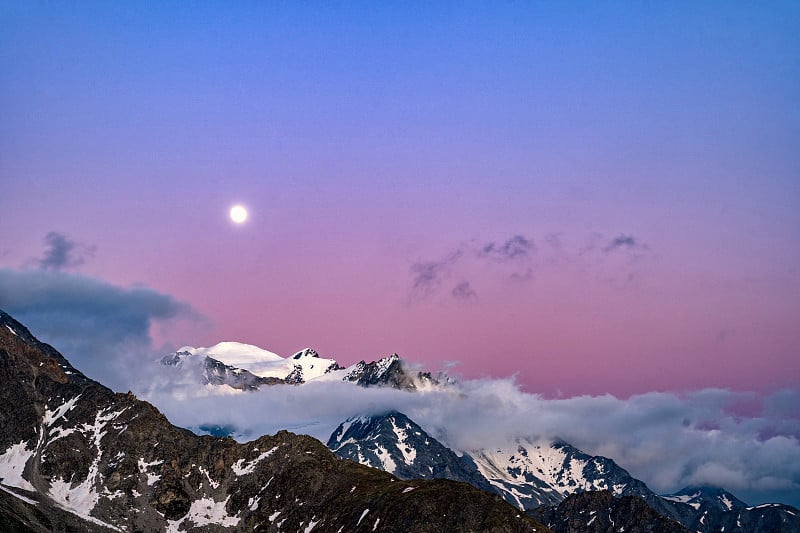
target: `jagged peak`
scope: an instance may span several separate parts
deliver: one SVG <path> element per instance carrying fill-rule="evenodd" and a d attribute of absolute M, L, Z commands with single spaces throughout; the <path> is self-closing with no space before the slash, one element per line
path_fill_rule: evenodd
<path fill-rule="evenodd" d="M 318 352 L 312 348 L 308 347 L 295 353 L 291 358 L 294 359 L 300 359 L 306 357 L 317 358 L 321 358 Z"/>

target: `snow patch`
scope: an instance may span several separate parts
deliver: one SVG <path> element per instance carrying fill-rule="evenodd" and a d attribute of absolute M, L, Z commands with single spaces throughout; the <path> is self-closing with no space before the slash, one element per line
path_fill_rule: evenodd
<path fill-rule="evenodd" d="M 239 517 L 228 515 L 226 508 L 230 495 L 224 501 L 218 502 L 210 498 L 203 498 L 193 501 L 187 514 L 178 521 L 168 521 L 168 531 L 173 532 L 178 532 L 181 524 L 185 521 L 192 522 L 194 526 L 199 527 L 210 525 L 219 525 L 225 527 L 232 527 L 237 526 L 240 521 Z"/>
<path fill-rule="evenodd" d="M 22 476 L 25 466 L 30 458 L 33 454 L 35 450 L 28 450 L 25 442 L 21 441 L 7 449 L 0 457 L 0 481 L 3 485 L 20 488 L 26 490 L 35 491 L 34 487 L 26 480 Z"/>
<path fill-rule="evenodd" d="M 412 447 L 408 445 L 407 440 L 408 435 L 405 428 L 398 427 L 393 416 L 390 419 L 393 431 L 397 438 L 396 446 L 403 456 L 404 460 L 407 465 L 411 465 L 415 461 L 416 455 L 416 450 Z"/>
<path fill-rule="evenodd" d="M 239 476 L 251 473 L 254 471 L 257 464 L 264 459 L 270 456 L 278 447 L 277 445 L 271 449 L 262 453 L 256 458 L 246 464 L 245 463 L 245 459 L 238 459 L 231 467 L 234 473 Z"/>
<path fill-rule="evenodd" d="M 139 458 L 138 463 L 138 468 L 140 473 L 147 475 L 147 485 L 151 486 L 160 480 L 161 476 L 158 474 L 153 474 L 147 471 L 151 466 L 157 466 L 163 463 L 163 460 L 159 460 L 155 461 L 149 463 L 145 462 L 143 458 Z"/>
<path fill-rule="evenodd" d="M 56 421 L 63 417 L 66 413 L 74 408 L 76 403 L 81 395 L 79 395 L 66 401 L 54 410 L 45 409 L 45 413 L 43 419 L 43 423 L 45 427 L 49 427 Z"/>
<path fill-rule="evenodd" d="M 381 463 L 381 468 L 385 471 L 392 473 L 396 472 L 396 465 L 394 461 L 387 450 L 380 445 L 376 445 L 375 452 L 378 458 Z"/>

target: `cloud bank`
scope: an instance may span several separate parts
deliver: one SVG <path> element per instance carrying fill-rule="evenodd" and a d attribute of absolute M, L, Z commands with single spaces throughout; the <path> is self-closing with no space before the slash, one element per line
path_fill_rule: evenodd
<path fill-rule="evenodd" d="M 28 270 L 0 269 L 0 307 L 25 325 L 40 339 L 53 345 L 77 367 L 92 377 L 117 390 L 126 390 L 131 370 L 139 367 L 138 360 L 152 358 L 154 351 L 151 328 L 155 323 L 177 319 L 200 320 L 200 315 L 189 306 L 168 295 L 143 286 L 126 288 L 116 286 L 102 280 L 78 274 L 59 271 L 54 267 L 69 263 L 70 255 L 59 252 L 43 257 L 54 268 L 46 270 Z"/>
<path fill-rule="evenodd" d="M 337 425 L 350 416 L 380 413 L 395 409 L 404 412 L 434 436 L 462 452 L 489 446 L 520 435 L 541 439 L 563 439 L 588 453 L 609 456 L 659 493 L 673 492 L 687 485 L 706 484 L 722 486 L 755 503 L 771 500 L 799 504 L 793 498 L 800 488 L 800 390 L 783 390 L 761 399 L 753 394 L 711 389 L 685 394 L 651 393 L 620 399 L 609 395 L 551 399 L 522 391 L 512 379 L 465 381 L 452 390 L 417 393 L 383 389 L 365 389 L 338 382 L 313 382 L 297 387 L 275 386 L 252 393 L 231 393 L 223 396 L 189 381 L 179 384 L 162 375 L 161 382 L 150 382 L 140 394 L 160 408 L 176 424 L 196 428 L 203 424 L 235 426 L 242 441 L 285 428 L 313 436 L 325 442 Z M 757 406 L 757 412 L 748 416 L 741 415 L 741 405 Z"/>

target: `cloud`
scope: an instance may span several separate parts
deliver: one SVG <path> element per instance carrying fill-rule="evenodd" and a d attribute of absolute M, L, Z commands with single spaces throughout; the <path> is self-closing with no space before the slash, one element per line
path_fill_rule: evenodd
<path fill-rule="evenodd" d="M 589 453 L 608 456 L 658 492 L 669 493 L 691 484 L 720 485 L 757 504 L 772 499 L 796 504 L 800 488 L 800 390 L 781 391 L 762 399 L 763 409 L 751 416 L 736 415 L 735 406 L 755 395 L 711 388 L 688 394 L 651 393 L 620 399 L 609 395 L 551 399 L 522 391 L 512 378 L 465 381 L 449 391 L 407 392 L 377 388 L 364 389 L 340 382 L 313 382 L 297 387 L 270 387 L 257 392 L 219 395 L 191 384 L 172 389 L 167 380 L 143 392 L 143 396 L 163 410 L 175 424 L 196 428 L 202 424 L 233 424 L 241 433 L 237 438 L 244 440 L 285 428 L 326 441 L 337 425 L 348 417 L 397 410 L 404 412 L 431 434 L 461 452 L 492 446 L 520 435 L 536 439 L 562 439 Z M 763 436 L 767 427 L 771 435 Z"/>
<path fill-rule="evenodd" d="M 87 256 L 93 255 L 95 247 L 82 244 L 72 240 L 62 233 L 51 231 L 43 238 L 46 244 L 46 248 L 42 257 L 35 262 L 40 268 L 48 270 L 62 270 L 76 267 L 82 264 Z"/>
<path fill-rule="evenodd" d="M 501 262 L 524 259 L 528 259 L 535 249 L 533 241 L 521 235 L 515 235 L 501 243 L 490 242 L 482 246 L 478 252 L 479 257 Z"/>
<path fill-rule="evenodd" d="M 477 296 L 476 292 L 472 288 L 470 282 L 466 281 L 463 281 L 459 283 L 452 289 L 451 294 L 455 299 L 462 300 L 474 300 Z"/>
<path fill-rule="evenodd" d="M 628 234 L 620 234 L 612 239 L 603 249 L 603 253 L 609 253 L 618 249 L 647 249 L 647 246 L 641 243 L 634 237 Z"/>
<path fill-rule="evenodd" d="M 143 286 L 122 288 L 96 278 L 53 270 L 26 270 L 0 269 L 0 307 L 26 325 L 38 338 L 55 346 L 78 368 L 112 388 L 127 386 L 126 373 L 137 368 L 137 359 L 153 356 L 153 349 L 150 328 L 156 323 L 178 319 L 200 320 L 201 316 L 189 306 L 168 295 Z"/>
<path fill-rule="evenodd" d="M 496 279 L 511 279 L 517 281 L 528 281 L 533 275 L 530 267 L 521 273 L 515 270 L 528 263 L 532 258 L 535 247 L 533 240 L 521 235 L 515 235 L 503 241 L 489 242 L 479 246 L 473 241 L 459 245 L 440 260 L 416 262 L 410 266 L 411 282 L 411 300 L 421 300 L 436 294 L 442 287 L 444 281 L 452 276 L 454 272 L 462 279 L 450 292 L 449 296 L 458 300 L 471 299 L 476 296 L 471 281 L 464 279 L 472 274 L 480 265 L 490 265 Z M 502 264 L 513 264 L 514 271 L 508 273 L 509 267 L 503 269 Z"/>
<path fill-rule="evenodd" d="M 448 276 L 451 268 L 463 255 L 462 249 L 456 249 L 451 252 L 441 260 L 435 261 L 418 262 L 413 264 L 410 269 L 412 276 L 412 297 L 417 299 L 426 297 L 437 291 L 441 285 L 443 280 Z"/>
<path fill-rule="evenodd" d="M 447 297 L 463 300 L 468 294 L 463 289 L 479 284 L 485 291 L 490 291 L 506 282 L 523 283 L 527 284 L 537 278 L 547 278 L 547 274 L 558 271 L 559 275 L 588 276 L 603 284 L 624 288 L 638 281 L 646 271 L 649 261 L 654 259 L 651 248 L 639 238 L 630 233 L 620 233 L 613 237 L 596 232 L 586 235 L 584 244 L 578 247 L 569 246 L 569 240 L 563 232 L 549 232 L 542 236 L 543 247 L 537 247 L 533 237 L 521 234 L 515 234 L 505 239 L 480 243 L 475 239 L 460 244 L 442 259 L 430 261 L 419 261 L 411 265 L 411 301 L 422 301 L 440 293 L 446 285 L 445 281 L 455 276 L 461 280 L 455 288 L 443 293 Z"/>

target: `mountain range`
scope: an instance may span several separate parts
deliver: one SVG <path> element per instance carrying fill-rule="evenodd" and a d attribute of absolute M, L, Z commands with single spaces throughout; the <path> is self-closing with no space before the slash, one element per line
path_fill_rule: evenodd
<path fill-rule="evenodd" d="M 308 436 L 283 431 L 241 444 L 224 435 L 236 428 L 224 426 L 209 427 L 206 432 L 224 436 L 199 435 L 171 424 L 155 407 L 130 393 L 118 394 L 85 376 L 49 345 L 37 341 L 24 326 L 0 310 L 0 531 L 532 531 L 564 533 L 620 531 L 631 532 L 800 532 L 800 510 L 780 504 L 749 506 L 725 490 L 711 487 L 689 487 L 674 494 L 659 496 L 609 458 L 589 455 L 563 441 L 525 437 L 497 438 L 493 445 L 467 451 L 454 448 L 398 411 L 348 418 L 335 429 L 325 445 Z M 371 363 L 363 361 L 346 368 L 308 348 L 286 358 L 251 345 L 223 343 L 209 348 L 185 347 L 159 360 L 166 372 L 196 380 L 197 386 L 255 393 L 262 387 L 302 386 L 311 381 L 336 380 L 362 387 L 388 387 L 414 394 L 427 390 L 458 390 L 453 379 L 414 370 L 395 354 Z"/>
<path fill-rule="evenodd" d="M 608 517 L 615 513 L 620 500 L 636 499 L 649 510 L 643 515 L 635 513 L 636 519 L 624 528 L 641 527 L 646 515 L 659 517 L 657 523 L 668 520 L 700 533 L 729 532 L 751 533 L 800 532 L 800 511 L 791 506 L 780 504 L 749 506 L 724 489 L 709 487 L 688 487 L 675 494 L 659 496 L 608 457 L 589 455 L 563 441 L 540 441 L 518 438 L 498 443 L 495 447 L 458 452 L 451 450 L 402 413 L 390 412 L 383 415 L 353 418 L 344 422 L 333 432 L 327 444 L 338 456 L 391 472 L 404 479 L 423 479 L 443 477 L 469 483 L 479 488 L 498 494 L 511 504 L 542 521 L 557 532 L 566 531 L 561 523 L 594 508 L 599 500 L 614 504 L 604 507 Z M 591 495 L 569 500 L 573 496 L 583 493 L 607 494 L 596 501 Z M 577 513 L 580 501 L 589 506 Z"/>
<path fill-rule="evenodd" d="M 325 381 L 336 380 L 350 382 L 363 387 L 384 386 L 407 390 L 418 390 L 450 384 L 451 380 L 444 374 L 434 377 L 428 372 L 412 371 L 396 353 L 369 363 L 362 361 L 345 368 L 339 365 L 335 360 L 322 358 L 316 350 L 307 348 L 285 358 L 256 346 L 234 342 L 222 342 L 213 346 L 197 348 L 186 346 L 160 359 L 160 363 L 184 375 L 194 375 L 198 383 L 205 385 L 222 386 L 240 390 L 256 390 L 260 387 L 279 384 L 300 384 L 312 381 Z"/>
<path fill-rule="evenodd" d="M 516 507 L 546 522 L 559 532 L 558 509 L 563 505 L 573 513 L 577 502 L 605 501 L 606 495 L 595 501 L 588 496 L 570 500 L 571 496 L 589 492 L 611 494 L 615 505 L 628 498 L 640 499 L 654 515 L 701 533 L 722 532 L 745 532 L 800 531 L 800 512 L 788 505 L 776 504 L 749 506 L 724 489 L 713 487 L 687 487 L 674 494 L 660 496 L 608 457 L 590 455 L 561 440 L 544 440 L 521 437 L 497 440 L 491 447 L 471 450 L 454 450 L 435 438 L 403 413 L 391 411 L 380 415 L 354 417 L 344 422 L 331 434 L 326 444 L 337 456 L 386 471 L 404 479 L 428 479 L 445 478 L 465 482 L 485 491 L 497 494 Z M 362 361 L 345 369 L 332 359 L 323 359 L 326 371 L 309 376 L 309 380 L 343 380 L 365 387 L 390 387 L 411 392 L 452 387 L 456 382 L 442 373 L 437 376 L 411 369 L 396 353 L 388 357 L 369 363 Z M 219 366 L 221 360 L 233 363 L 223 352 L 233 350 L 248 352 L 250 346 L 223 342 L 224 350 L 216 347 L 185 350 L 204 354 L 206 368 Z M 319 358 L 315 351 L 307 349 L 287 359 L 271 354 L 283 361 L 293 361 L 304 357 Z M 305 380 L 289 380 L 285 375 L 280 383 L 303 384 Z M 262 374 L 260 378 L 279 378 L 278 374 Z M 303 375 L 298 365 L 292 374 Z M 173 354 L 163 359 L 162 363 L 177 355 Z M 286 364 L 281 371 L 291 372 Z"/>

